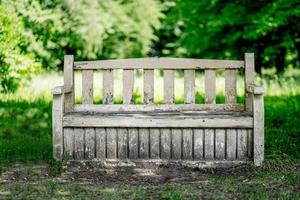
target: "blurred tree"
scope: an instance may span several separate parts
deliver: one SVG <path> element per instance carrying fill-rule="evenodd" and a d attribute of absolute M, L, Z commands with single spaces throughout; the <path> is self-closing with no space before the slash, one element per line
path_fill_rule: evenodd
<path fill-rule="evenodd" d="M 56 68 L 61 65 L 63 55 L 68 54 L 75 54 L 75 59 L 98 59 L 111 58 L 134 57 L 140 57 L 146 55 L 149 50 L 152 40 L 158 40 L 154 34 L 154 29 L 160 28 L 160 18 L 163 17 L 161 10 L 161 4 L 154 0 L 131 0 L 127 1 L 121 0 L 111 1 L 93 0 L 80 0 L 76 1 L 70 0 L 46 0 L 42 1 L 22 0 L 13 2 L 16 11 L 23 19 L 27 33 L 35 41 L 25 48 L 29 51 L 33 51 L 42 62 L 44 67 L 51 68 Z"/>
<path fill-rule="evenodd" d="M 150 45 L 153 41 L 158 39 L 154 34 L 154 30 L 160 28 L 160 18 L 163 18 L 161 3 L 155 0 L 120 0 L 110 1 L 94 0 L 80 0 L 76 1 L 70 0 L 0 0 L 0 84 L 1 82 L 0 92 L 15 91 L 20 83 L 30 77 L 30 73 L 39 70 L 40 66 L 46 69 L 57 69 L 62 66 L 62 62 L 64 54 L 74 54 L 76 60 L 133 57 L 138 57 L 145 56 L 150 50 Z"/>
<path fill-rule="evenodd" d="M 17 89 L 19 85 L 29 78 L 32 73 L 37 71 L 40 69 L 40 65 L 35 61 L 34 54 L 28 52 L 24 52 L 22 48 L 30 43 L 30 39 L 24 34 L 24 31 L 22 21 L 13 11 L 13 9 L 8 6 L 4 7 L 0 4 L 0 92 L 4 93 L 13 92 Z"/>
<path fill-rule="evenodd" d="M 165 13 L 168 17 L 163 21 L 162 28 L 157 32 L 157 36 L 162 39 L 155 44 L 153 54 L 157 55 L 198 57 L 215 58 L 242 59 L 241 55 L 245 52 L 256 52 L 256 63 L 257 71 L 261 71 L 261 67 L 275 66 L 280 73 L 289 63 L 295 66 L 299 66 L 300 47 L 300 4 L 299 0 L 260 0 L 256 1 L 246 0 L 230 0 L 226 1 L 216 0 L 208 0 L 204 1 L 192 0 L 187 1 L 183 0 L 172 1 L 168 0 L 162 0 L 166 6 Z"/>

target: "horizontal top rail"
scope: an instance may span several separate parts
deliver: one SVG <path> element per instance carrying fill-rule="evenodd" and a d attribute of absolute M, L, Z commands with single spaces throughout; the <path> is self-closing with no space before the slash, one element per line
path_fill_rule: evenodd
<path fill-rule="evenodd" d="M 116 112 L 134 112 L 139 111 L 148 112 L 152 112 L 181 111 L 243 111 L 244 109 L 244 105 L 242 104 L 163 104 L 159 105 L 131 104 L 125 105 L 119 104 L 115 104 L 107 105 L 109 104 L 101 105 L 102 104 L 96 105 L 90 105 L 76 104 L 74 107 L 74 111 L 77 112 L 109 112 L 107 113 Z"/>
<path fill-rule="evenodd" d="M 182 58 L 167 58 L 151 57 L 149 58 L 141 58 L 119 59 L 108 60 L 88 61 L 80 61 L 74 62 L 74 69 L 133 69 L 162 69 L 160 68 L 167 69 L 207 69 L 228 68 L 233 69 L 240 68 L 244 68 L 244 61 L 240 60 L 222 60 L 204 59 Z"/>

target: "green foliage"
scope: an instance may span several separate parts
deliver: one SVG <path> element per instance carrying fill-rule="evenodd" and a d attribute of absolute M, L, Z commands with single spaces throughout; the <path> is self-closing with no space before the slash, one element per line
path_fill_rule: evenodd
<path fill-rule="evenodd" d="M 295 66 L 299 66 L 300 44 L 300 40 L 299 36 L 300 30 L 299 22 L 300 18 L 300 6 L 299 1 L 295 0 L 285 1 L 287 0 L 264 0 L 258 1 L 244 0 L 240 1 L 236 0 L 225 1 L 217 0 L 200 1 L 196 0 L 187 1 L 183 0 L 174 1 L 166 1 L 167 8 L 166 13 L 167 17 L 163 22 L 162 29 L 158 34 L 161 39 L 156 46 L 158 54 L 194 57 L 221 58 L 242 59 L 243 52 L 256 52 L 257 60 L 256 66 L 259 71 L 262 66 L 276 66 L 278 71 L 282 71 L 284 67 L 290 64 Z"/>
<path fill-rule="evenodd" d="M 75 1 L 69 0 L 39 1 L 23 0 L 19 1 L 1 0 L 0 5 L 0 81 L 1 85 L 0 92 L 15 92 L 22 80 L 28 79 L 30 74 L 38 70 L 41 64 L 45 69 L 57 69 L 62 66 L 63 56 L 67 54 L 74 54 L 78 60 L 128 57 L 138 57 L 145 56 L 150 50 L 150 45 L 152 41 L 157 39 L 153 32 L 160 27 L 160 20 L 163 16 L 161 12 L 161 6 L 159 2 L 153 0 L 107 1 L 93 1 L 85 0 Z"/>
<path fill-rule="evenodd" d="M 160 5 L 157 1 L 150 0 L 112 1 L 95 1 L 83 0 L 77 1 L 67 0 L 45 1 L 38 1 L 22 0 L 13 3 L 15 9 L 24 21 L 25 27 L 29 35 L 33 38 L 33 42 L 26 47 L 27 50 L 34 52 L 42 62 L 44 67 L 49 68 L 56 68 L 60 65 L 65 54 L 75 54 L 77 59 L 92 59 L 109 58 L 138 57 L 145 56 L 149 51 L 151 41 L 157 39 L 154 35 L 154 29 L 158 29 L 160 26 L 159 18 L 162 17 Z"/>
<path fill-rule="evenodd" d="M 26 46 L 29 42 L 29 38 L 24 34 L 23 24 L 21 20 L 13 11 L 10 7 L 5 7 L 0 4 L 0 92 L 6 93 L 10 91 L 14 92 L 23 81 L 30 77 L 31 73 L 36 72 L 40 67 L 38 63 L 34 59 L 34 55 L 31 54 L 22 50 L 22 47 Z"/>

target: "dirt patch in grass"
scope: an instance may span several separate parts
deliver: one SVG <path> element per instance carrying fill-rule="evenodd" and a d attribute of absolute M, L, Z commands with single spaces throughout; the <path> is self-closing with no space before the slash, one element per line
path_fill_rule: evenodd
<path fill-rule="evenodd" d="M 252 168 L 248 167 L 245 165 L 228 168 L 202 169 L 194 169 L 175 164 L 171 165 L 159 165 L 144 167 L 110 167 L 98 168 L 99 167 L 90 168 L 92 167 L 72 166 L 65 167 L 62 173 L 56 177 L 52 175 L 51 170 L 48 165 L 15 165 L 8 168 L 2 175 L 0 179 L 1 182 L 30 181 L 45 180 L 55 178 L 61 182 L 78 182 L 88 184 L 96 185 L 99 187 L 111 187 L 134 186 L 156 186 L 168 184 L 184 184 L 207 181 L 213 178 L 221 177 L 230 177 L 243 180 L 252 176 L 253 174 Z"/>
<path fill-rule="evenodd" d="M 300 195 L 300 177 L 299 164 L 288 165 L 284 170 L 276 168 L 270 169 L 267 164 L 268 168 L 257 168 L 247 165 L 225 168 L 199 170 L 188 168 L 181 166 L 160 166 L 144 168 L 133 167 L 89 168 L 68 167 L 60 174 L 53 175 L 52 168 L 47 165 L 15 165 L 6 169 L 2 174 L 0 180 L 0 198 L 39 199 L 51 198 L 62 199 L 91 199 L 95 198 L 108 199 L 216 199 L 240 198 L 263 199 L 299 199 Z"/>

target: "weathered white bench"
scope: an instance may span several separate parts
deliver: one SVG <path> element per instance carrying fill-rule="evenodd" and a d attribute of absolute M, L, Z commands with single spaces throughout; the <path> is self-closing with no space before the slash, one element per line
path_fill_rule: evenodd
<path fill-rule="evenodd" d="M 262 165 L 264 157 L 264 115 L 263 88 L 254 85 L 254 53 L 245 53 L 245 60 L 214 60 L 175 58 L 144 58 L 75 62 L 72 54 L 64 57 L 64 86 L 53 88 L 53 155 L 56 160 L 100 160 L 108 161 L 112 160 L 143 161 L 153 161 L 157 160 L 181 162 L 189 161 L 198 162 L 226 163 L 243 162 L 248 158 L 252 158 L 256 166 Z M 153 103 L 154 95 L 154 69 L 163 69 L 164 77 L 164 104 L 157 105 Z M 123 104 L 113 104 L 113 73 L 114 69 L 123 69 Z M 174 104 L 174 73 L 176 69 L 184 69 L 184 104 Z M 195 69 L 203 69 L 205 73 L 205 104 L 195 104 Z M 144 103 L 140 105 L 133 103 L 134 69 L 143 69 L 143 81 Z M 103 104 L 93 104 L 93 70 L 103 70 Z M 220 68 L 225 68 L 225 104 L 216 104 L 216 71 Z M 245 104 L 236 104 L 237 69 L 245 69 Z M 82 70 L 82 104 L 74 104 L 74 70 Z"/>

